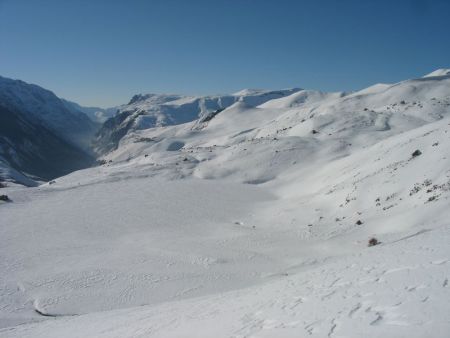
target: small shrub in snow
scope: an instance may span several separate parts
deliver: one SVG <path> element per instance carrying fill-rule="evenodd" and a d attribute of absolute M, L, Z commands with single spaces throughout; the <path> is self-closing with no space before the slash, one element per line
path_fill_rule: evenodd
<path fill-rule="evenodd" d="M 368 244 L 369 247 L 374 246 L 380 244 L 380 242 L 374 237 L 373 237 L 369 239 Z"/>
<path fill-rule="evenodd" d="M 410 191 L 409 195 L 411 196 L 417 193 L 422 189 L 419 183 L 416 183 L 412 189 Z"/>
<path fill-rule="evenodd" d="M 421 155 L 423 153 L 421 151 L 417 149 L 418 150 L 415 150 L 412 154 L 412 156 L 413 158 Z"/>
<path fill-rule="evenodd" d="M 360 220 L 357 220 L 356 223 L 356 225 L 361 225 L 364 223 Z"/>
<path fill-rule="evenodd" d="M 316 134 L 319 133 L 317 130 L 313 129 L 312 132 L 312 134 Z"/>
<path fill-rule="evenodd" d="M 11 201 L 7 195 L 0 195 L 0 201 L 8 202 Z"/>

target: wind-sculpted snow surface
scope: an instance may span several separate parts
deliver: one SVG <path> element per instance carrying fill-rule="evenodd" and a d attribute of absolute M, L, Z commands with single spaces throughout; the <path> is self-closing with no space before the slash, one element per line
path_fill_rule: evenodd
<path fill-rule="evenodd" d="M 0 231 L 0 337 L 403 337 L 449 337 L 450 215 L 448 207 L 450 196 L 450 75 L 435 75 L 392 85 L 380 84 L 352 94 L 302 91 L 256 105 L 237 101 L 210 119 L 141 130 L 130 130 L 122 136 L 117 149 L 105 155 L 103 166 L 78 171 L 36 188 L 3 187 L 0 191 L 13 201 L 0 204 L 2 224 Z"/>
<path fill-rule="evenodd" d="M 307 266 L 297 266 L 284 274 L 273 278 L 265 284 L 221 294 L 151 306 L 139 307 L 45 321 L 0 331 L 4 337 L 37 338 L 82 337 L 204 337 L 386 337 L 390 338 L 405 337 L 419 338 L 426 337 L 448 337 L 449 330 L 448 313 L 448 274 L 450 261 L 448 255 L 449 230 L 447 226 L 404 239 L 399 238 L 395 241 L 372 248 L 366 248 L 357 253 L 338 259 L 332 259 Z"/>

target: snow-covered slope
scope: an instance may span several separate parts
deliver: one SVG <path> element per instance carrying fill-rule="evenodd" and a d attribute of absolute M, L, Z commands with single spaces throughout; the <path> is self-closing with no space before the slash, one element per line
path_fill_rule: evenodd
<path fill-rule="evenodd" d="M 0 179 L 19 183 L 28 186 L 37 184 L 33 180 L 50 180 L 56 177 L 70 173 L 72 171 L 88 167 L 92 164 L 93 158 L 78 148 L 56 134 L 51 130 L 29 118 L 25 114 L 2 107 L 0 103 Z"/>
<path fill-rule="evenodd" d="M 321 160 L 348 155 L 356 149 L 365 148 L 379 141 L 443 118 L 448 115 L 450 102 L 450 76 L 414 79 L 391 85 L 378 85 L 353 93 L 323 93 L 312 91 L 300 91 L 280 99 L 275 99 L 254 107 L 241 102 L 235 103 L 199 125 L 199 121 L 170 127 L 153 128 L 129 132 L 122 137 L 118 149 L 104 156 L 106 160 L 118 161 L 131 160 L 138 163 L 145 163 L 153 161 L 174 164 L 187 158 L 182 168 L 183 176 L 190 175 L 202 178 L 215 178 L 234 177 L 242 182 L 265 182 L 274 178 L 283 172 L 296 171 L 299 165 L 305 165 L 304 158 L 310 164 L 315 157 Z"/>
<path fill-rule="evenodd" d="M 96 145 L 97 152 L 101 154 L 117 148 L 118 142 L 129 132 L 161 126 L 174 125 L 190 122 L 199 118 L 206 118 L 208 115 L 217 113 L 235 103 L 240 102 L 250 106 L 255 106 L 275 98 L 279 98 L 296 92 L 301 89 L 291 89 L 275 91 L 259 90 L 244 90 L 231 95 L 217 96 L 190 97 L 177 95 L 139 94 L 134 96 L 127 105 L 119 107 L 117 115 L 106 121 L 97 136 Z"/>
<path fill-rule="evenodd" d="M 92 136 L 96 128 L 94 123 L 83 113 L 77 110 L 68 108 L 63 101 L 50 91 L 36 85 L 27 83 L 23 81 L 0 77 L 0 103 L 5 107 L 11 110 L 19 111 L 26 114 L 26 117 L 40 123 L 68 141 L 78 146 L 85 146 Z"/>
<path fill-rule="evenodd" d="M 450 75 L 450 69 L 439 69 L 437 70 L 432 72 L 426 75 L 425 77 L 444 76 L 449 75 Z"/>
<path fill-rule="evenodd" d="M 94 122 L 100 124 L 104 123 L 108 119 L 114 116 L 120 107 L 103 108 L 95 107 L 85 107 L 78 104 L 69 100 L 61 99 L 67 108 L 73 111 L 77 111 L 81 112 L 85 114 Z"/>
<path fill-rule="evenodd" d="M 89 145 L 96 128 L 95 124 L 84 114 L 76 109 L 67 107 L 62 100 L 57 97 L 51 92 L 38 86 L 15 80 L 0 77 L 0 179 L 9 180 L 32 186 L 34 178 L 41 179 L 50 179 L 90 165 L 94 159 L 90 154 Z"/>
<path fill-rule="evenodd" d="M 138 130 L 130 129 L 119 142 L 118 148 L 104 156 L 104 166 L 78 171 L 37 188 L 1 188 L 14 201 L 0 205 L 2 220 L 10 226 L 0 228 L 0 337 L 442 337 L 450 332 L 449 312 L 450 236 L 450 157 L 450 75 L 441 75 L 400 82 L 392 85 L 381 84 L 350 94 L 303 91 L 255 105 L 238 100 L 220 112 L 188 123 Z M 379 244 L 368 247 L 369 238 L 375 238 Z"/>

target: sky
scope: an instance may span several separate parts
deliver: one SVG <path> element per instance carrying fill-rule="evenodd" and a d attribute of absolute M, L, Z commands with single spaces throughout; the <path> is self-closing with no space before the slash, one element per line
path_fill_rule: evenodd
<path fill-rule="evenodd" d="M 313 0 L 307 1 L 269 0 L 0 0 L 0 75 L 30 82 L 51 90 L 59 96 L 86 106 L 109 107 L 125 103 L 136 93 L 174 93 L 192 95 L 231 93 L 244 88 L 277 89 L 295 87 L 328 91 L 358 90 L 378 82 L 389 83 L 421 76 L 439 68 L 450 68 L 450 1 L 446 0 Z"/>

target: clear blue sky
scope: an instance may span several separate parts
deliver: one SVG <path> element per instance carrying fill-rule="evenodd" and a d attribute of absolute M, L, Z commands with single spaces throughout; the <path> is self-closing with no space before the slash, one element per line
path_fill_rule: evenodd
<path fill-rule="evenodd" d="M 143 92 L 194 94 L 230 93 L 245 88 L 276 88 L 297 87 L 326 90 L 354 90 L 379 82 L 391 82 L 423 75 L 437 68 L 450 67 L 450 0 L 366 0 L 312 0 L 308 1 L 268 0 L 147 0 L 0 0 L 0 75 L 38 84 L 53 91 L 58 95 L 85 105 L 110 106 L 127 102 L 133 94 Z"/>

